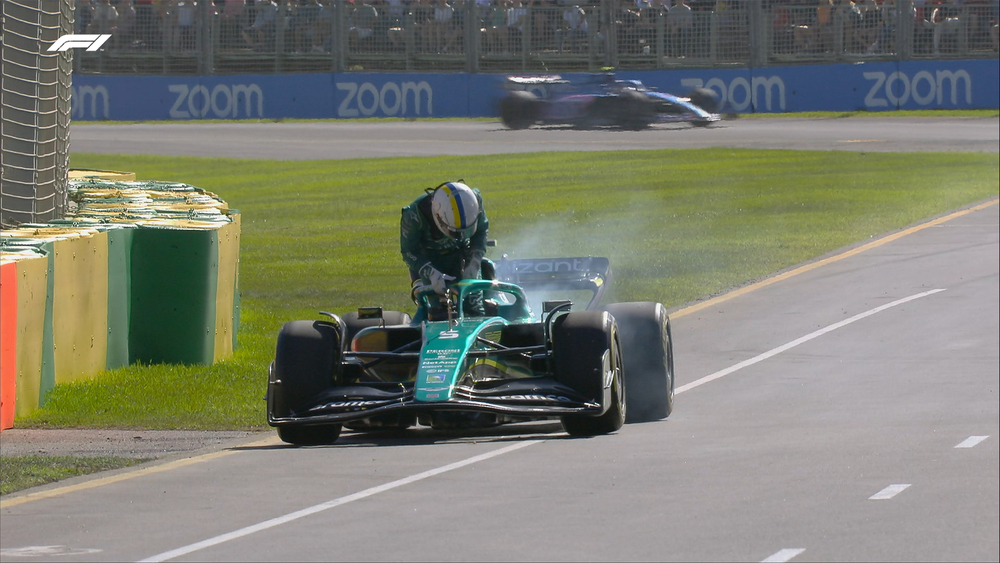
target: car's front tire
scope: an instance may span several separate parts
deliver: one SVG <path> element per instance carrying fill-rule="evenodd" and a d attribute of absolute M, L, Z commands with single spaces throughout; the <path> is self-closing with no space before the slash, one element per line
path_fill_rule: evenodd
<path fill-rule="evenodd" d="M 625 421 L 627 405 L 626 384 L 623 377 L 621 350 L 614 319 L 604 312 L 592 311 L 583 311 L 565 314 L 556 319 L 552 327 L 552 350 L 553 368 L 557 380 L 591 399 L 604 403 L 606 370 L 612 370 L 610 397 L 604 413 L 600 416 L 578 415 L 566 415 L 561 418 L 565 431 L 574 436 L 591 436 L 611 433 L 620 429 Z"/>
<path fill-rule="evenodd" d="M 719 108 L 718 98 L 713 90 L 706 88 L 696 88 L 691 91 L 690 97 L 691 103 L 709 113 L 717 113 Z"/>
<path fill-rule="evenodd" d="M 276 346 L 275 359 L 270 370 L 267 396 L 269 421 L 293 416 L 296 410 L 307 407 L 312 399 L 334 384 L 334 378 L 341 356 L 339 330 L 334 324 L 321 321 L 292 321 L 284 325 L 279 333 Z M 278 433 L 282 440 L 291 443 L 301 444 L 333 442 L 339 435 L 341 425 L 310 426 L 288 425 L 278 424 Z"/>

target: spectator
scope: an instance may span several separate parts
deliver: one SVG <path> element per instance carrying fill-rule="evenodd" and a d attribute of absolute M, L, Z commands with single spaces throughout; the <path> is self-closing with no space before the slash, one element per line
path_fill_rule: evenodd
<path fill-rule="evenodd" d="M 820 6 L 811 7 L 809 6 L 802 6 L 795 10 L 796 16 L 792 30 L 793 32 L 793 45 L 795 53 L 806 53 L 811 52 L 816 41 L 817 29 L 819 25 L 818 18 L 821 12 Z M 829 12 L 825 11 L 823 17 L 828 18 Z"/>
<path fill-rule="evenodd" d="M 171 49 L 177 51 L 187 51 L 195 49 L 195 15 L 197 7 L 197 2 L 190 0 L 170 0 L 166 13 L 166 28 L 168 36 L 168 43 Z"/>
<path fill-rule="evenodd" d="M 627 1 L 622 3 L 616 19 L 617 27 L 617 36 L 618 42 L 617 46 L 619 53 L 634 54 L 637 50 L 638 43 L 637 28 L 640 17 L 639 9 L 638 5 L 631 1 Z"/>
<path fill-rule="evenodd" d="M 425 51 L 435 53 L 444 51 L 447 32 L 454 14 L 454 8 L 445 0 L 436 0 L 434 7 L 433 17 L 427 23 L 426 32 L 424 36 L 425 42 Z"/>
<path fill-rule="evenodd" d="M 77 33 L 89 33 L 88 28 L 93 20 L 94 8 L 93 4 L 91 0 L 78 0 L 76 8 L 76 19 L 75 24 Z"/>
<path fill-rule="evenodd" d="M 690 52 L 691 36 L 694 22 L 692 8 L 685 3 L 685 0 L 674 0 L 674 6 L 668 11 L 667 18 L 667 25 L 669 30 L 670 40 L 670 52 L 672 56 L 680 58 L 688 56 Z"/>
<path fill-rule="evenodd" d="M 349 32 L 349 40 L 351 44 L 352 51 L 357 52 L 370 51 L 374 45 L 374 29 L 379 17 L 377 9 L 371 4 L 371 0 L 362 0 L 360 5 L 356 3 L 355 7 L 351 14 L 351 26 Z"/>
<path fill-rule="evenodd" d="M 813 51 L 817 53 L 822 53 L 831 51 L 833 47 L 834 23 L 833 17 L 835 9 L 834 0 L 820 0 L 816 10 L 816 20 L 814 34 L 814 40 Z"/>
<path fill-rule="evenodd" d="M 404 17 L 407 10 L 407 7 L 403 0 L 388 0 L 383 3 L 383 8 L 380 12 L 380 21 L 379 28 L 384 30 L 384 34 L 381 30 L 377 34 L 385 36 L 388 40 L 390 49 L 395 52 L 402 52 L 405 48 L 406 31 L 404 27 Z"/>
<path fill-rule="evenodd" d="M 492 0 L 475 0 L 477 8 L 477 16 L 481 22 L 485 23 L 489 17 L 496 3 Z"/>
<path fill-rule="evenodd" d="M 225 49 L 236 47 L 237 43 L 237 38 L 241 30 L 245 27 L 246 7 L 246 0 L 224 0 L 224 2 L 220 16 L 220 46 Z"/>
<path fill-rule="evenodd" d="M 131 0 L 120 0 L 117 6 L 118 14 L 117 30 L 114 38 L 116 46 L 121 49 L 130 48 L 135 40 L 135 30 L 137 14 L 134 6 Z"/>
<path fill-rule="evenodd" d="M 524 22 L 526 18 L 527 10 L 524 6 L 522 0 L 511 0 L 506 13 L 507 17 L 506 25 L 508 32 L 508 38 L 513 51 L 520 51 L 522 44 Z"/>
<path fill-rule="evenodd" d="M 426 46 L 430 41 L 430 25 L 435 16 L 435 7 L 432 3 L 432 0 L 415 0 L 416 4 L 412 5 L 411 12 L 413 16 L 414 36 L 415 43 L 420 46 L 426 52 Z"/>
<path fill-rule="evenodd" d="M 959 16 L 959 9 L 951 5 L 937 7 L 932 11 L 931 22 L 933 26 L 933 54 L 936 56 L 941 54 L 940 48 L 943 39 L 945 41 L 946 47 L 951 46 L 950 50 L 954 50 L 957 44 L 962 25 Z"/>
<path fill-rule="evenodd" d="M 895 26 L 897 15 L 894 0 L 884 0 L 880 9 L 881 19 L 881 24 L 878 30 L 876 40 L 869 48 L 867 52 L 869 54 L 875 53 L 890 52 L 895 50 Z"/>
<path fill-rule="evenodd" d="M 931 51 L 934 23 L 930 20 L 932 12 L 931 6 L 927 6 L 927 0 L 913 0 L 913 54 L 929 54 Z"/>
<path fill-rule="evenodd" d="M 159 49 L 161 45 L 162 34 L 161 33 L 161 15 L 157 9 L 159 0 L 135 0 L 136 18 L 135 36 L 138 43 L 143 49 Z M 77 0 L 80 1 L 87 1 L 89 4 L 89 0 Z"/>
<path fill-rule="evenodd" d="M 657 1 L 653 0 L 643 0 L 639 8 L 639 19 L 636 25 L 636 35 L 638 42 L 637 47 L 642 54 L 650 54 L 656 41 L 658 22 L 661 12 L 661 7 Z M 665 8 L 662 13 L 666 13 Z"/>
<path fill-rule="evenodd" d="M 484 21 L 484 25 L 481 31 L 484 37 L 487 53 L 492 54 L 509 54 L 509 48 L 508 44 L 509 32 L 506 24 L 507 20 L 507 9 L 511 0 L 497 0 L 491 6 Z"/>
<path fill-rule="evenodd" d="M 451 51 L 464 52 L 464 42 L 466 14 L 467 10 L 465 3 L 468 0 L 452 0 L 454 9 L 453 16 L 446 30 L 445 45 L 445 52 Z"/>
<path fill-rule="evenodd" d="M 561 53 L 567 45 L 569 51 L 574 51 L 581 45 L 585 45 L 587 40 L 589 27 L 585 11 L 578 5 L 572 5 L 564 9 L 562 15 L 562 24 L 560 29 L 556 31 L 556 37 L 558 49 Z"/>
<path fill-rule="evenodd" d="M 313 40 L 311 48 L 311 52 L 328 52 L 332 50 L 334 38 L 334 30 L 336 19 L 336 12 L 337 8 L 333 0 L 318 0 L 320 6 L 320 10 L 313 27 Z"/>
<path fill-rule="evenodd" d="M 278 5 L 272 0 L 258 0 L 254 5 L 254 20 L 252 24 L 243 30 L 242 36 L 246 44 L 251 48 L 255 50 L 267 50 L 269 46 L 273 46 L 273 41 L 277 18 Z"/>
<path fill-rule="evenodd" d="M 877 37 L 878 30 L 881 22 L 881 13 L 879 7 L 874 0 L 864 0 L 863 6 L 861 6 L 862 18 L 857 37 L 864 47 L 866 52 L 873 45 Z"/>
<path fill-rule="evenodd" d="M 322 8 L 318 0 L 305 0 L 304 4 L 297 6 L 295 11 L 290 20 L 288 33 L 291 37 L 290 50 L 295 53 L 309 52 L 315 43 L 314 39 L 315 25 Z"/>
<path fill-rule="evenodd" d="M 94 34 L 113 34 L 117 31 L 118 11 L 110 2 L 110 0 L 97 0 L 97 4 L 93 6 L 92 18 L 87 26 L 87 33 Z"/>
<path fill-rule="evenodd" d="M 533 49 L 538 50 L 544 49 L 548 47 L 552 41 L 554 34 L 550 28 L 550 10 L 544 0 L 528 0 L 528 7 L 527 14 L 530 18 L 531 40 L 531 45 Z"/>

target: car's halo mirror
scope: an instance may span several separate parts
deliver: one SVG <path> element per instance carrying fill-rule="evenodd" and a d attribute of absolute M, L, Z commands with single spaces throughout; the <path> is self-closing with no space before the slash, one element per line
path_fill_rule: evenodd
<path fill-rule="evenodd" d="M 358 307 L 358 319 L 383 319 L 383 311 L 382 307 Z"/>

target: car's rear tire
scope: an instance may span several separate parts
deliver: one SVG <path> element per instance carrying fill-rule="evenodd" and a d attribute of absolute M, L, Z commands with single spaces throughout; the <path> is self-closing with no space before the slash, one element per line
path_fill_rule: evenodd
<path fill-rule="evenodd" d="M 534 93 L 522 90 L 515 90 L 510 92 L 500 101 L 500 115 L 502 123 L 510 129 L 526 129 L 538 120 L 541 101 Z"/>
<path fill-rule="evenodd" d="M 709 113 L 717 113 L 719 108 L 718 98 L 714 91 L 708 88 L 694 88 L 689 96 L 692 103 Z"/>
<path fill-rule="evenodd" d="M 292 321 L 284 325 L 278 335 L 274 362 L 270 373 L 267 396 L 269 420 L 284 418 L 295 415 L 297 410 L 307 407 L 316 396 L 334 384 L 334 379 L 341 356 L 339 331 L 335 325 L 321 321 Z M 278 432 L 283 441 L 300 444 L 327 443 L 335 441 L 341 429 L 339 424 L 319 426 L 279 425 Z"/>
<path fill-rule="evenodd" d="M 673 410 L 674 392 L 674 378 L 672 340 L 669 318 L 663 304 L 653 302 L 633 302 L 613 304 L 601 308 L 615 317 L 621 344 L 625 381 L 628 389 L 627 422 L 647 422 L 667 418 Z"/>
<path fill-rule="evenodd" d="M 625 422 L 627 396 L 621 361 L 622 357 L 614 319 L 604 312 L 592 311 L 582 311 L 563 315 L 556 319 L 552 327 L 552 360 L 556 379 L 588 398 L 604 403 L 605 353 L 609 354 L 607 368 L 613 370 L 610 401 L 604 413 L 600 416 L 568 415 L 562 417 L 562 423 L 566 431 L 572 436 L 591 436 L 605 434 L 619 430 Z"/>

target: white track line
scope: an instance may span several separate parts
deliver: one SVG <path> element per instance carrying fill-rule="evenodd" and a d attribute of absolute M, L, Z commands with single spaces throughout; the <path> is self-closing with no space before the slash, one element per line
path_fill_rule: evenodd
<path fill-rule="evenodd" d="M 887 487 L 870 497 L 869 500 L 887 500 L 892 498 L 911 486 L 911 484 L 894 484 Z"/>
<path fill-rule="evenodd" d="M 237 530 L 169 551 L 141 560 L 140 563 L 166 561 L 271 528 L 314 514 L 321 512 L 358 500 L 460 468 L 542 442 L 544 440 L 528 440 L 420 473 L 316 505 Z"/>
<path fill-rule="evenodd" d="M 987 435 L 985 436 L 971 436 L 965 440 L 953 447 L 955 448 L 971 448 L 977 445 L 988 438 L 990 437 Z"/>
<path fill-rule="evenodd" d="M 753 365 L 825 334 L 893 307 L 946 290 L 944 289 L 935 289 L 920 293 L 885 304 L 823 328 L 749 359 L 684 385 L 675 390 L 675 395 L 723 377 L 746 367 Z"/>
<path fill-rule="evenodd" d="M 806 550 L 803 548 L 785 548 L 764 559 L 761 563 L 784 563 L 799 555 Z"/>
<path fill-rule="evenodd" d="M 491 458 L 544 441 L 542 440 L 530 440 L 509 446 L 484 454 L 404 478 L 319 504 L 247 527 L 143 559 L 140 563 L 166 561 L 271 528 L 352 502 Z M 917 299 L 943 291 L 945 289 L 935 289 L 891 302 L 829 326 L 750 359 L 685 385 L 676 390 L 675 395 L 749 366 L 832 331 L 892 307 Z M 787 561 L 805 550 L 785 549 L 773 555 L 765 561 Z M 779 556 L 787 559 L 772 559 Z"/>

